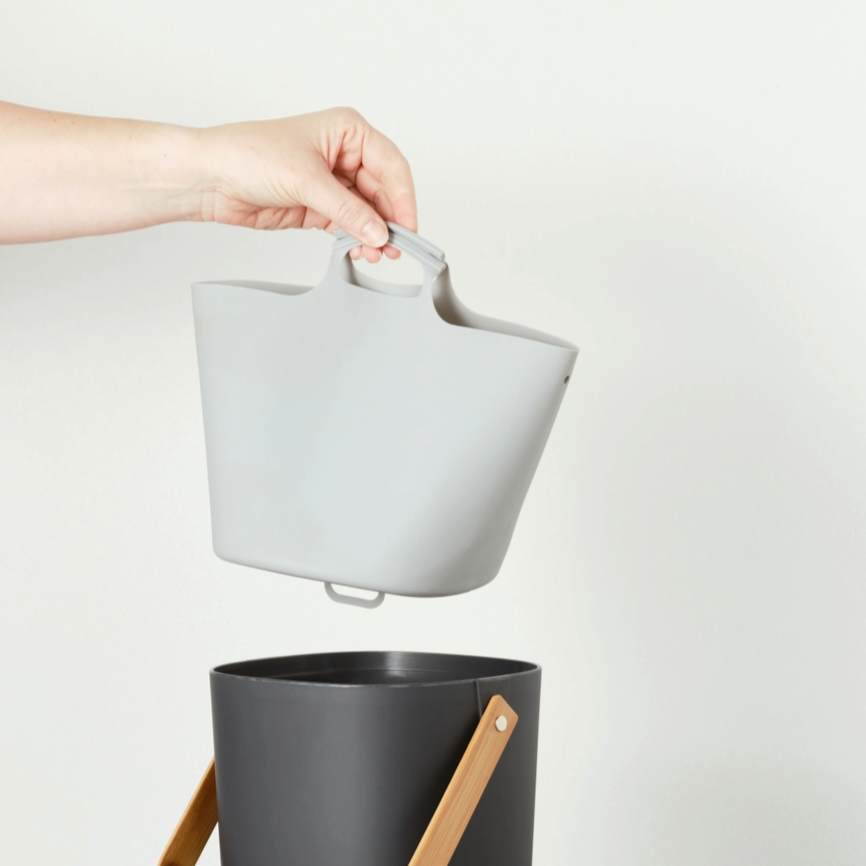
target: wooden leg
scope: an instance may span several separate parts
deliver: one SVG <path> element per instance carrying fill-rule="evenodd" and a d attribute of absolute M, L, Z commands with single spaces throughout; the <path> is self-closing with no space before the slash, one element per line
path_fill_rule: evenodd
<path fill-rule="evenodd" d="M 197 789 L 179 822 L 157 866 L 195 866 L 217 823 L 218 818 L 214 759 L 212 759 Z"/>

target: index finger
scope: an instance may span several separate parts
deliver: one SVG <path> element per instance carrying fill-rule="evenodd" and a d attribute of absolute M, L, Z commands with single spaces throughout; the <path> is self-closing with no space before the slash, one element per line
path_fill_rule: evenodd
<path fill-rule="evenodd" d="M 372 176 L 382 184 L 383 190 L 394 211 L 394 221 L 400 225 L 413 231 L 417 231 L 417 210 L 413 178 L 408 162 L 396 145 L 384 135 L 371 126 L 363 144 L 362 164 Z"/>

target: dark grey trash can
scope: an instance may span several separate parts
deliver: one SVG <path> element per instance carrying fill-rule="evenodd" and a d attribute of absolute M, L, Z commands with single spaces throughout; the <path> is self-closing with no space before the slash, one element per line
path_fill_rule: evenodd
<path fill-rule="evenodd" d="M 221 858 L 223 866 L 407 866 L 463 754 L 491 696 L 500 693 L 520 716 L 517 726 L 451 862 L 453 866 L 531 866 L 541 669 L 530 663 L 489 658 L 414 653 L 368 652 L 297 656 L 227 664 L 211 671 L 211 683 Z"/>

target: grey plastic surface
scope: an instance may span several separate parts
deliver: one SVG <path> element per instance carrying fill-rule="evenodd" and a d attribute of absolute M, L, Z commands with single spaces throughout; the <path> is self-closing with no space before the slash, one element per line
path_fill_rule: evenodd
<path fill-rule="evenodd" d="M 371 599 L 349 595 L 338 592 L 331 582 L 325 582 L 325 589 L 327 594 L 331 600 L 344 604 L 358 607 L 366 609 L 374 609 L 382 604 L 386 594 L 380 591 L 375 597 Z"/>
<path fill-rule="evenodd" d="M 214 551 L 226 561 L 367 590 L 414 596 L 444 596 L 472 590 L 492 580 L 500 569 L 526 495 L 572 373 L 578 349 L 560 338 L 473 313 L 456 298 L 443 251 L 411 232 L 391 224 L 390 243 L 421 262 L 422 285 L 391 285 L 356 271 L 347 252 L 358 242 L 338 231 L 328 271 L 316 288 L 234 281 L 193 285 L 193 303 L 203 411 Z"/>
<path fill-rule="evenodd" d="M 298 656 L 225 665 L 210 672 L 222 866 L 407 866 L 491 696 L 501 694 L 519 715 L 519 722 L 451 862 L 451 866 L 531 866 L 532 854 L 541 669 L 531 663 L 448 655 L 367 652 Z"/>

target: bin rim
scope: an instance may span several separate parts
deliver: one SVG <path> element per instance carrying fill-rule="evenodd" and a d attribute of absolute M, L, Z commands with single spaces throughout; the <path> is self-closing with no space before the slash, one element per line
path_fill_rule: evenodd
<path fill-rule="evenodd" d="M 320 688 L 355 689 L 408 689 L 444 687 L 469 683 L 490 682 L 540 674 L 542 669 L 537 663 L 495 657 L 415 651 L 360 651 L 324 652 L 261 658 L 218 665 L 210 670 L 211 678 L 242 680 L 251 682 Z M 366 657 L 383 659 L 394 658 L 410 658 L 449 661 L 456 664 L 494 664 L 513 667 L 513 669 L 494 673 L 464 674 L 455 670 L 439 670 L 419 667 L 414 670 L 430 673 L 435 672 L 453 674 L 453 678 L 432 681 L 364 683 L 319 681 L 308 679 L 293 679 L 291 674 L 267 674 L 254 671 L 288 662 L 300 663 L 328 657 L 345 661 Z M 293 672 L 296 677 L 302 674 L 328 673 L 327 669 L 305 671 L 299 669 Z M 383 666 L 377 667 L 357 667 L 355 671 L 386 671 L 390 668 Z M 391 669 L 401 669 L 394 664 Z"/>

